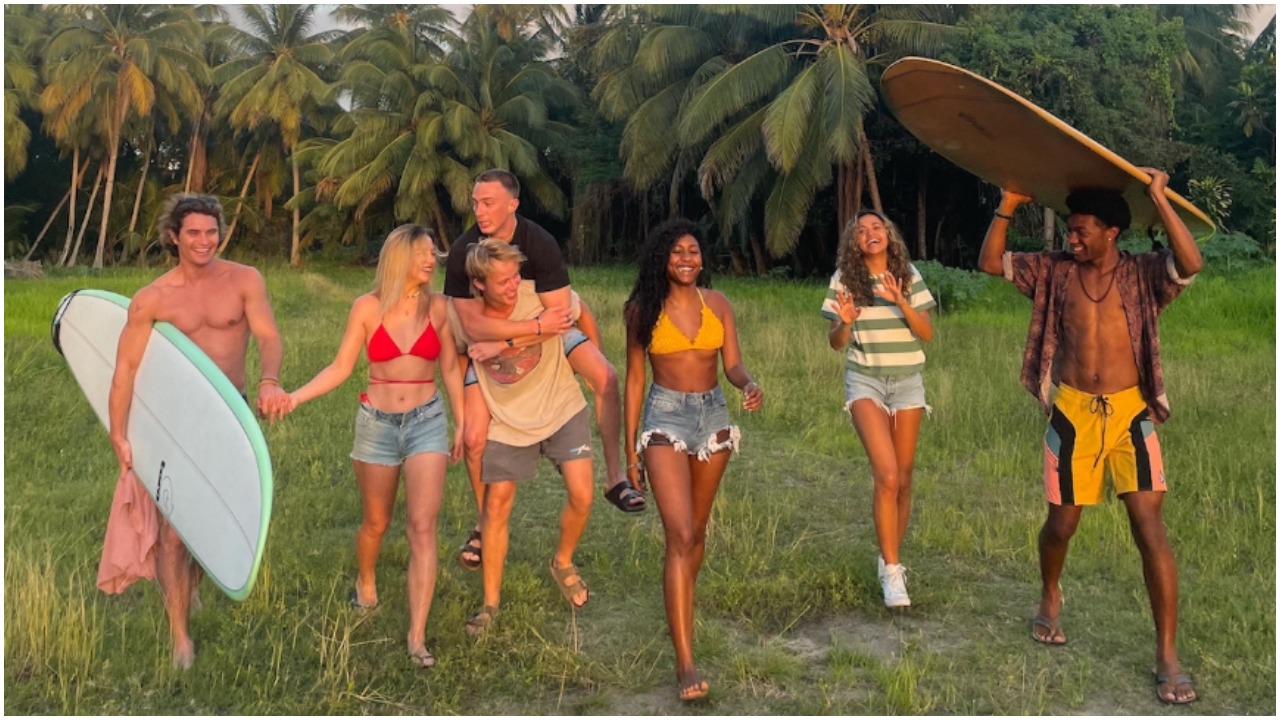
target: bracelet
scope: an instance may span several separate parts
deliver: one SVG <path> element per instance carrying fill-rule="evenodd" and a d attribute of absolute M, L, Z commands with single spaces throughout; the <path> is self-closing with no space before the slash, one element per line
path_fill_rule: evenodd
<path fill-rule="evenodd" d="M 626 469 L 629 470 L 633 468 L 639 468 L 640 464 L 639 462 L 635 462 L 637 463 L 632 463 L 626 466 Z"/>
<path fill-rule="evenodd" d="M 278 387 L 280 386 L 279 382 L 276 378 L 260 378 L 259 385 L 267 384 L 274 385 Z"/>
<path fill-rule="evenodd" d="M 998 211 L 993 214 L 997 218 L 1006 219 L 1004 220 L 1011 221 L 1014 217 L 1011 215 L 1004 214 Z"/>
<path fill-rule="evenodd" d="M 542 334 L 542 330 L 540 320 L 540 314 L 539 316 L 535 316 L 535 320 L 537 328 L 536 335 L 540 336 Z"/>

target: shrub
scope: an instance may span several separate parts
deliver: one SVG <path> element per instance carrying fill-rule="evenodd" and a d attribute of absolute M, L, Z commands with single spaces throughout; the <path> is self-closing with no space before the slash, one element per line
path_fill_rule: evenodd
<path fill-rule="evenodd" d="M 936 261 L 917 261 L 913 263 L 920 272 L 938 304 L 938 312 L 952 312 L 976 303 L 991 284 L 994 278 L 984 273 L 958 268 L 948 267 Z"/>

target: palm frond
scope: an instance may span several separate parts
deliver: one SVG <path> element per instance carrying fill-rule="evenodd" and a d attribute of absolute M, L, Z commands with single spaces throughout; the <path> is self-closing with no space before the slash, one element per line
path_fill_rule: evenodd
<path fill-rule="evenodd" d="M 784 174 L 791 173 L 804 150 L 810 124 L 810 115 L 818 95 L 818 73 L 815 65 L 809 65 L 768 105 L 762 128 L 764 134 L 765 146 L 770 162 Z"/>

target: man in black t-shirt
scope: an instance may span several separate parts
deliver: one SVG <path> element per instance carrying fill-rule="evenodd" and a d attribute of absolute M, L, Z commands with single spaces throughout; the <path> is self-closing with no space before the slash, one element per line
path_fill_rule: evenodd
<path fill-rule="evenodd" d="M 606 468 L 606 498 L 624 512 L 639 512 L 646 506 L 644 495 L 631 486 L 620 466 L 621 412 L 616 371 L 602 353 L 598 328 L 584 301 L 576 328 L 570 314 L 570 279 L 557 242 L 544 228 L 516 214 L 519 203 L 519 182 L 511 172 L 494 169 L 477 176 L 472 195 L 472 206 L 477 222 L 453 243 L 447 260 L 444 290 L 469 336 L 478 341 L 471 346 L 464 360 L 481 362 L 495 356 L 504 348 L 540 342 L 545 333 L 565 333 L 564 348 L 573 370 L 587 381 L 594 393 L 597 427 L 603 446 Z M 546 310 L 534 320 L 514 321 L 484 317 L 482 301 L 472 295 L 472 286 L 465 269 L 466 248 L 484 236 L 509 242 L 526 256 L 520 276 L 532 280 Z M 468 472 L 477 503 L 478 515 L 483 513 L 483 486 L 480 480 L 480 467 L 490 420 L 488 409 L 469 371 L 465 389 L 464 440 Z M 460 550 L 459 561 L 467 570 L 480 568 L 480 521 Z"/>

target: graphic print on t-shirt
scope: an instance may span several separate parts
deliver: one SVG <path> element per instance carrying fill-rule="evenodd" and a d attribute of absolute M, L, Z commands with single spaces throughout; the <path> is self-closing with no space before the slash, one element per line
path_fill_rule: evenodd
<path fill-rule="evenodd" d="M 543 344 L 539 343 L 520 348 L 505 349 L 497 356 L 480 364 L 484 371 L 494 382 L 504 385 L 508 385 L 516 382 L 523 378 L 537 366 L 541 358 Z"/>

